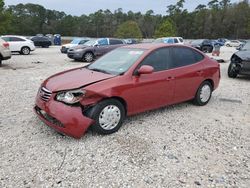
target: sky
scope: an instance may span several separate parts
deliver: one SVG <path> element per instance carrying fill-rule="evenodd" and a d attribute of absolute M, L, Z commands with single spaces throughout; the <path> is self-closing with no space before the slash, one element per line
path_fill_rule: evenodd
<path fill-rule="evenodd" d="M 57 10 L 59 11 L 63 11 L 67 14 L 78 16 L 84 14 L 89 15 L 87 14 L 93 13 L 100 9 L 106 10 L 107 9 L 111 10 L 112 12 L 118 8 L 122 8 L 124 13 L 130 10 L 134 12 L 140 12 L 144 13 L 148 10 L 153 9 L 154 13 L 159 14 L 166 15 L 167 6 L 172 4 L 176 4 L 177 0 L 36 0 L 35 2 L 30 0 L 5 0 L 5 5 L 15 5 L 19 3 L 30 3 L 39 4 L 43 6 L 47 9 Z M 183 7 L 190 11 L 194 10 L 198 4 L 207 4 L 210 0 L 186 0 L 185 7 Z M 231 0 L 231 2 L 236 2 L 239 0 Z"/>

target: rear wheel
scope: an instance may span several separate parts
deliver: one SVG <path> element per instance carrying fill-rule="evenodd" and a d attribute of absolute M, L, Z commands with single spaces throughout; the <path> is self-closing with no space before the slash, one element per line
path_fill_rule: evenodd
<path fill-rule="evenodd" d="M 228 68 L 228 77 L 232 78 L 236 78 L 238 74 L 236 68 L 236 64 L 234 63 L 230 63 L 229 67 Z"/>
<path fill-rule="evenodd" d="M 201 52 L 207 53 L 211 53 L 213 49 L 213 47 L 209 46 L 203 46 L 201 50 L 203 51 Z"/>
<path fill-rule="evenodd" d="M 193 102 L 195 102 L 193 103 L 199 106 L 203 106 L 207 104 L 211 98 L 212 92 L 212 86 L 210 82 L 208 81 L 204 81 L 200 86 L 197 91 L 196 95 Z"/>
<path fill-rule="evenodd" d="M 85 53 L 83 58 L 84 60 L 84 61 L 88 62 L 92 62 L 94 60 L 94 56 L 92 52 L 89 52 Z"/>
<path fill-rule="evenodd" d="M 92 126 L 92 129 L 96 132 L 100 134 L 111 134 L 119 130 L 125 117 L 125 111 L 124 107 L 118 100 L 112 99 L 109 99 L 102 101 L 96 105 L 91 109 L 90 109 L 88 113 L 91 118 L 95 120 L 95 122 Z"/>
<path fill-rule="evenodd" d="M 21 54 L 25 55 L 29 55 L 30 53 L 30 48 L 28 47 L 22 47 L 21 52 Z"/>

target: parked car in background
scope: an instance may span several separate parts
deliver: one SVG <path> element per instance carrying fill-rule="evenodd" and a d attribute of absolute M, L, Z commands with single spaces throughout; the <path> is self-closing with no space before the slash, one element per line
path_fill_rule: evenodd
<path fill-rule="evenodd" d="M 239 75 L 250 75 L 250 42 L 247 42 L 240 50 L 232 55 L 230 64 L 228 68 L 228 76 L 231 78 L 235 78 Z"/>
<path fill-rule="evenodd" d="M 191 46 L 205 53 L 211 53 L 213 50 L 213 44 L 211 40 L 207 39 L 197 39 L 199 40 L 194 40 L 191 42 Z"/>
<path fill-rule="evenodd" d="M 137 44 L 138 42 L 138 40 L 136 39 L 124 39 L 125 43 L 128 44 Z"/>
<path fill-rule="evenodd" d="M 227 41 L 225 44 L 225 46 L 230 47 L 239 47 L 242 43 L 238 40 L 230 40 L 232 41 Z"/>
<path fill-rule="evenodd" d="M 139 44 L 135 45 L 129 45 L 116 49 L 102 57 L 88 66 L 65 71 L 50 77 L 42 83 L 37 95 L 34 109 L 39 118 L 49 126 L 64 134 L 77 138 L 80 138 L 86 131 L 91 126 L 93 130 L 101 134 L 110 134 L 116 132 L 120 128 L 125 117 L 129 116 L 142 112 L 159 108 L 165 106 L 191 100 L 197 105 L 202 106 L 208 103 L 214 90 L 218 87 L 220 79 L 220 69 L 218 63 L 202 53 L 195 49 L 187 46 L 160 44 Z"/>
<path fill-rule="evenodd" d="M 0 66 L 2 65 L 2 61 L 5 60 L 10 59 L 11 57 L 11 52 L 9 48 L 9 43 L 0 38 Z"/>
<path fill-rule="evenodd" d="M 71 48 L 78 45 L 82 45 L 89 41 L 91 39 L 87 38 L 76 38 L 72 40 L 71 43 L 66 44 L 62 45 L 61 50 L 62 53 L 67 53 L 69 48 Z"/>
<path fill-rule="evenodd" d="M 75 47 L 68 50 L 68 57 L 75 60 L 79 60 L 83 61 L 90 62 L 94 61 L 94 59 L 107 53 L 121 46 L 126 44 L 123 39 L 107 38 L 102 38 L 100 39 L 92 40 L 87 42 L 83 45 L 80 45 Z"/>
<path fill-rule="evenodd" d="M 159 38 L 153 41 L 153 43 L 159 43 L 174 44 L 184 44 L 184 41 L 182 37 L 162 37 L 164 38 Z"/>
<path fill-rule="evenodd" d="M 34 43 L 35 46 L 46 47 L 48 47 L 52 45 L 52 44 L 51 40 L 47 37 L 43 36 L 42 37 L 36 36 L 34 37 L 31 38 L 31 39 Z"/>
<path fill-rule="evenodd" d="M 34 42 L 26 38 L 21 36 L 11 35 L 4 35 L 6 36 L 1 36 L 2 39 L 9 43 L 9 47 L 12 53 L 13 52 L 17 52 L 21 54 L 26 55 L 30 54 L 30 52 L 35 50 Z"/>
<path fill-rule="evenodd" d="M 218 41 L 218 42 L 224 45 L 221 46 L 224 46 L 227 41 L 230 41 L 228 39 L 224 38 L 220 38 L 216 40 Z"/>
<path fill-rule="evenodd" d="M 225 45 L 224 44 L 224 43 L 217 40 L 211 40 L 213 46 L 215 46 L 219 45 L 220 47 Z"/>

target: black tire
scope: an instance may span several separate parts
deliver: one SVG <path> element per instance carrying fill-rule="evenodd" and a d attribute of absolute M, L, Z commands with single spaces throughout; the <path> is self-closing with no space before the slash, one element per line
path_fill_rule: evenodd
<path fill-rule="evenodd" d="M 234 63 L 230 63 L 229 67 L 228 68 L 228 77 L 231 78 L 236 78 L 238 74 L 234 67 L 235 67 L 235 64 Z"/>
<path fill-rule="evenodd" d="M 111 134 L 117 131 L 118 131 L 122 124 L 125 117 L 125 109 L 122 103 L 115 99 L 108 99 L 103 101 L 102 101 L 97 104 L 88 111 L 87 113 L 89 117 L 95 120 L 95 123 L 91 126 L 92 130 L 100 134 Z M 120 112 L 119 121 L 115 119 L 113 118 L 117 116 L 117 118 L 118 120 L 118 116 L 117 114 L 113 114 L 113 117 L 112 115 L 107 117 L 106 121 L 112 122 L 113 120 L 114 127 L 110 127 L 112 128 L 108 129 L 108 126 L 105 130 L 105 124 L 102 122 L 100 122 L 100 119 L 104 119 L 104 117 L 103 117 L 105 109 L 112 109 L 112 108 L 117 111 L 115 113 L 119 111 Z"/>
<path fill-rule="evenodd" d="M 2 58 L 0 56 L 0 68 L 2 65 Z"/>
<path fill-rule="evenodd" d="M 94 59 L 94 54 L 91 52 L 86 52 L 83 57 L 83 60 L 87 62 L 92 62 Z"/>
<path fill-rule="evenodd" d="M 230 44 L 225 45 L 228 47 L 230 47 Z"/>
<path fill-rule="evenodd" d="M 194 104 L 199 106 L 203 106 L 207 104 L 210 100 L 212 95 L 212 91 L 213 91 L 211 83 L 208 81 L 204 81 L 199 87 L 196 93 L 196 95 L 193 101 Z M 204 91 L 201 90 L 205 89 L 207 92 L 209 87 L 210 92 L 209 90 L 210 93 L 204 96 L 203 93 Z"/>
<path fill-rule="evenodd" d="M 204 46 L 201 48 L 202 52 L 207 53 L 211 53 L 213 49 L 213 47 L 209 46 Z"/>
<path fill-rule="evenodd" d="M 30 48 L 28 47 L 22 47 L 21 52 L 21 54 L 25 55 L 29 55 L 30 53 Z"/>

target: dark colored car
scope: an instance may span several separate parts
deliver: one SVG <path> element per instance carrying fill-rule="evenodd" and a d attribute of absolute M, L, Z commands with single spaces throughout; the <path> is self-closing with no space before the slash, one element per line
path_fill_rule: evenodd
<path fill-rule="evenodd" d="M 213 50 L 213 42 L 211 40 L 207 39 L 198 39 L 200 40 L 195 40 L 191 42 L 191 46 L 205 53 L 211 53 Z"/>
<path fill-rule="evenodd" d="M 224 38 L 220 38 L 216 40 L 223 45 L 220 46 L 224 46 L 224 44 L 228 41 L 230 41 L 228 39 Z"/>
<path fill-rule="evenodd" d="M 52 45 L 51 41 L 48 37 L 42 36 L 34 36 L 36 37 L 32 37 L 31 39 L 34 43 L 35 46 L 46 47 L 48 47 Z"/>
<path fill-rule="evenodd" d="M 40 119 L 49 126 L 62 133 L 79 139 L 86 131 L 91 126 L 93 130 L 101 134 L 112 134 L 120 128 L 125 117 L 142 112 L 186 101 L 193 100 L 195 104 L 202 106 L 208 103 L 214 90 L 218 87 L 220 78 L 220 71 L 219 64 L 201 52 L 193 48 L 187 46 L 160 44 L 138 44 L 136 45 L 130 45 L 118 48 L 105 55 L 86 67 L 78 68 L 59 73 L 50 77 L 42 83 L 37 95 L 34 109 Z"/>
<path fill-rule="evenodd" d="M 100 39 L 92 40 L 87 42 L 83 45 L 80 45 L 69 49 L 67 54 L 69 58 L 82 61 L 90 62 L 94 61 L 94 59 L 103 55 L 115 49 L 116 48 L 123 46 L 121 45 L 126 45 L 124 41 L 120 39 L 110 38 L 102 38 Z"/>
<path fill-rule="evenodd" d="M 250 75 L 250 42 L 247 42 L 240 50 L 232 55 L 230 64 L 228 68 L 228 76 L 231 78 L 235 78 L 239 75 Z"/>

